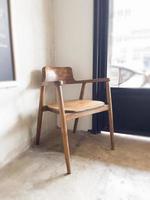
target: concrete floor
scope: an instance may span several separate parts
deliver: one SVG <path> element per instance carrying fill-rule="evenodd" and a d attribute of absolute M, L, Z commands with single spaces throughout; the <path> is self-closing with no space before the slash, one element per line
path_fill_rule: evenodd
<path fill-rule="evenodd" d="M 69 134 L 72 152 L 72 175 L 65 175 L 66 170 L 65 166 L 60 137 L 60 134 L 53 134 L 48 138 L 43 139 L 41 144 L 38 148 L 34 146 L 13 162 L 0 171 L 0 200 L 150 200 L 150 139 L 138 139 L 133 137 L 123 136 L 116 136 L 116 150 L 112 152 L 109 148 L 109 138 L 107 134 L 103 134 L 96 136 L 81 132 L 77 134 Z"/>

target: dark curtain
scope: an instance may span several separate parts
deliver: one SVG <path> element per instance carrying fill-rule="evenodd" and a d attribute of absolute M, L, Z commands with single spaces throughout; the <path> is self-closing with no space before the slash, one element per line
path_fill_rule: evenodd
<path fill-rule="evenodd" d="M 109 0 L 94 0 L 94 36 L 93 41 L 94 39 L 93 46 L 93 78 L 107 77 L 107 56 L 108 36 L 108 30 L 109 10 Z M 104 114 L 100 113 L 101 114 L 97 114 L 93 115 L 92 124 L 92 133 L 96 134 L 103 130 L 104 126 L 105 117 Z M 93 99 L 96 100 L 105 100 L 105 89 L 103 84 L 94 84 L 93 87 Z"/>

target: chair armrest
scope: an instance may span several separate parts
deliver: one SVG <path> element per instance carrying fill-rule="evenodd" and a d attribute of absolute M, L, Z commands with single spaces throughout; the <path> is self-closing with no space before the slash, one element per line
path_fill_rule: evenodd
<path fill-rule="evenodd" d="M 108 82 L 111 80 L 108 78 L 96 78 L 98 79 L 93 79 L 81 80 L 77 80 L 69 82 L 64 82 L 64 84 L 82 84 L 85 83 L 83 84 L 90 83 L 103 82 Z"/>
<path fill-rule="evenodd" d="M 60 81 L 62 80 L 58 81 L 50 82 L 51 81 L 46 81 L 42 82 L 41 86 L 46 86 L 50 84 L 51 83 L 52 83 L 58 86 L 65 84 L 85 84 L 89 83 L 104 82 L 108 82 L 111 80 L 108 78 L 96 78 L 98 79 L 93 79 L 81 80 L 67 81 Z"/>

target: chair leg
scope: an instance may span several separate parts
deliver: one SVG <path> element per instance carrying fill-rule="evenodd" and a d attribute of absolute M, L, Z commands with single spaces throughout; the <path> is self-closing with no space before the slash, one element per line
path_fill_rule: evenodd
<path fill-rule="evenodd" d="M 36 139 L 36 145 L 39 145 L 40 141 L 41 130 L 42 122 L 43 112 L 40 108 L 38 114 L 37 126 Z"/>
<path fill-rule="evenodd" d="M 82 85 L 79 98 L 81 101 L 83 99 L 85 88 L 86 83 L 83 82 Z M 75 119 L 73 131 L 73 133 L 76 133 L 79 119 L 78 117 L 77 119 Z"/>
<path fill-rule="evenodd" d="M 109 109 L 108 112 L 109 124 L 110 136 L 111 148 L 113 151 L 115 147 L 114 144 L 114 131 L 113 120 L 113 116 L 112 109 Z"/>
<path fill-rule="evenodd" d="M 78 124 L 79 118 L 78 118 L 76 119 L 75 119 L 73 131 L 73 133 L 76 133 Z"/>
<path fill-rule="evenodd" d="M 63 115 L 61 118 L 61 130 L 63 143 L 65 158 L 67 170 L 67 174 L 71 174 L 71 170 L 70 159 L 70 151 L 68 139 L 68 138 L 67 123 L 65 118 Z"/>
<path fill-rule="evenodd" d="M 67 170 L 68 175 L 69 174 L 71 174 L 70 156 L 70 152 L 68 138 L 67 124 L 65 111 L 64 106 L 63 94 L 62 90 L 62 86 L 61 84 L 57 84 L 56 86 L 57 90 L 56 89 L 57 93 L 57 94 L 59 106 L 60 115 L 61 119 L 61 130 L 63 143 L 65 158 Z"/>

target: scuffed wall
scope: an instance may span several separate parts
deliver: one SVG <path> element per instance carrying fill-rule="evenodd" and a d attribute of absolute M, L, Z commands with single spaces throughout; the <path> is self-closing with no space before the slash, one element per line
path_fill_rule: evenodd
<path fill-rule="evenodd" d="M 13 40 L 15 63 L 17 79 L 17 86 L 12 88 L 1 88 L 0 91 L 0 167 L 4 165 L 29 147 L 32 141 L 32 139 L 35 133 L 39 95 L 39 89 L 40 73 L 41 67 L 47 64 L 53 64 L 53 25 L 52 6 L 50 0 L 11 0 L 11 7 Z M 43 125 L 43 133 L 48 132 L 54 128 L 56 119 L 54 115 L 46 114 L 44 118 L 45 118 Z M 51 123 L 50 123 L 46 123 L 49 119 Z M 50 124 L 49 128 L 48 124 Z"/>
<path fill-rule="evenodd" d="M 0 88 L 0 117 L 1 121 L 0 130 L 0 167 L 1 167 L 10 161 L 29 147 L 33 141 L 33 137 L 36 131 L 36 126 L 37 112 L 39 97 L 39 91 L 40 73 L 42 66 L 48 65 L 65 66 L 72 66 L 75 74 L 75 79 L 92 78 L 92 58 L 93 34 L 93 0 L 11 0 L 11 6 L 14 52 L 17 80 L 17 86 L 12 88 Z M 56 122 L 56 116 L 47 112 L 44 116 L 42 133 L 48 133 L 55 128 Z M 68 99 L 79 97 L 79 86 L 73 86 L 72 89 L 66 87 L 65 94 L 65 98 Z M 86 130 L 91 128 L 91 117 L 87 117 L 79 120 L 79 129 Z M 88 85 L 85 96 L 87 98 L 91 98 L 91 87 Z M 54 96 L 54 90 L 50 95 L 51 100 Z M 73 124 L 69 123 L 69 128 L 72 128 Z"/>

